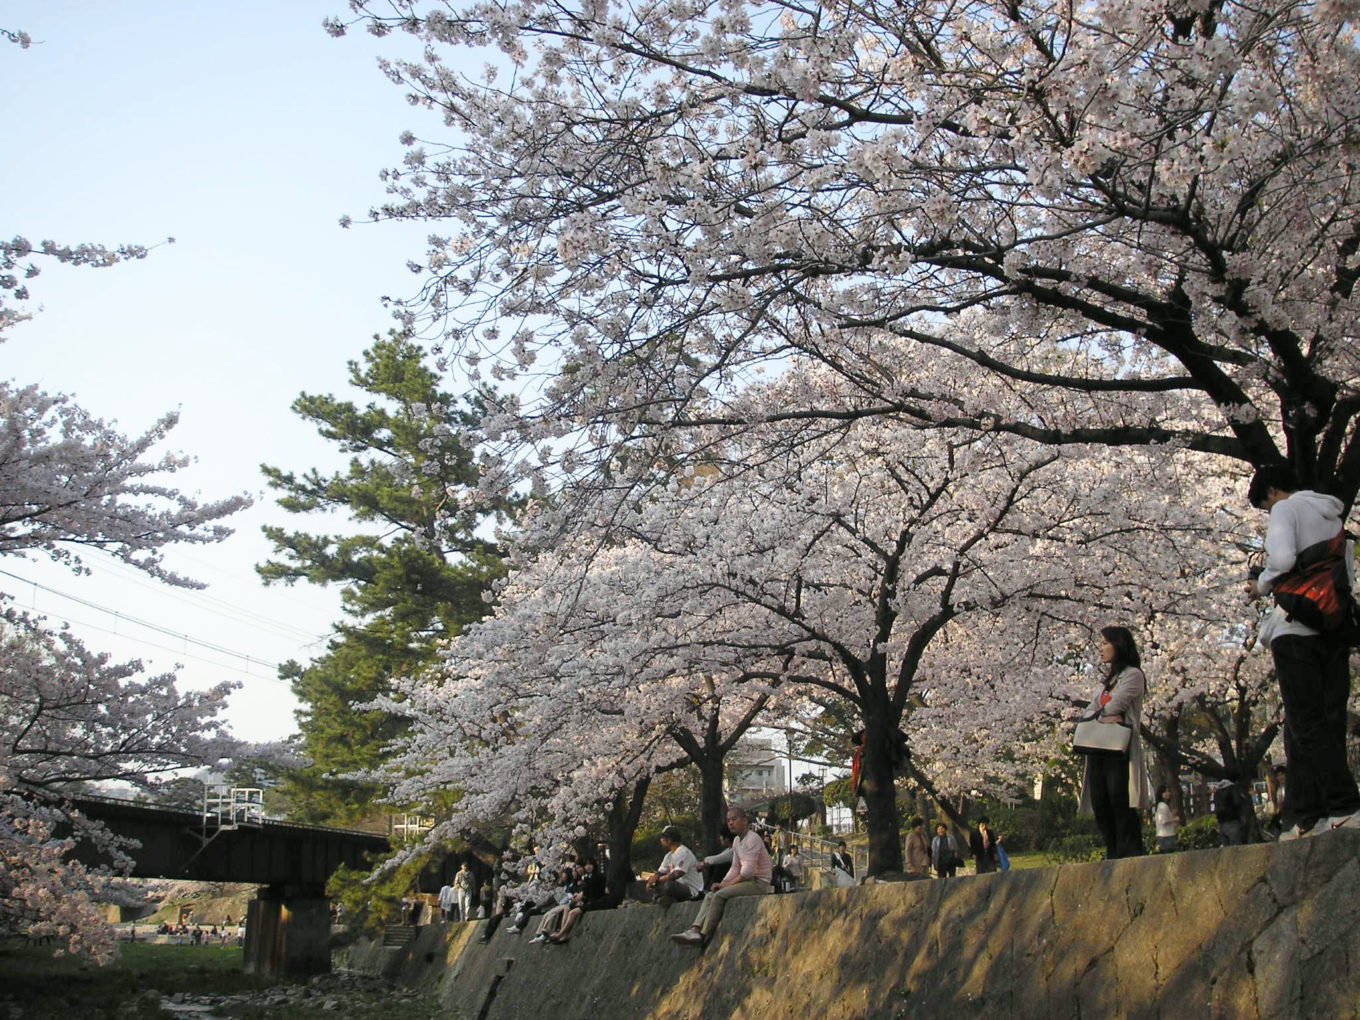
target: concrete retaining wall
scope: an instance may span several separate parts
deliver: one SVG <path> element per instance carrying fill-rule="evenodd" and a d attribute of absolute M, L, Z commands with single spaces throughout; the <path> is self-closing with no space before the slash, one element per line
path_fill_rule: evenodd
<path fill-rule="evenodd" d="M 532 946 L 501 928 L 487 946 L 476 943 L 481 924 L 428 926 L 413 944 L 398 951 L 363 942 L 350 950 L 344 966 L 436 989 L 442 1001 L 465 1020 L 633 1020 L 644 1017 L 684 1020 L 881 1020 L 971 1016 L 1088 1020 L 1111 1018 L 1360 1018 L 1360 832 L 1344 831 L 1286 844 L 1245 847 L 937 881 L 836 889 L 731 902 L 718 935 L 703 953 L 672 944 L 665 936 L 688 925 L 696 906 L 636 907 L 588 915 L 582 933 L 567 946 Z"/>

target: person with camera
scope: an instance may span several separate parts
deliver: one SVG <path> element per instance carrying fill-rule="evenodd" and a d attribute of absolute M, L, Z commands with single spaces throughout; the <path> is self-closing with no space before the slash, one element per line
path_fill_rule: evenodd
<path fill-rule="evenodd" d="M 1346 756 L 1346 725 L 1350 683 L 1348 642 L 1340 633 L 1328 633 L 1309 625 L 1279 605 L 1279 590 L 1298 574 L 1301 556 L 1342 537 L 1344 506 L 1336 497 L 1300 488 L 1294 471 L 1285 464 L 1259 468 L 1249 484 L 1248 503 L 1270 514 L 1265 541 L 1265 567 L 1246 583 L 1246 593 L 1252 600 L 1275 593 L 1277 604 L 1261 625 L 1257 640 L 1271 651 L 1285 714 L 1283 736 L 1289 779 L 1288 810 L 1294 825 L 1280 834 L 1281 841 L 1310 836 L 1332 828 L 1360 828 L 1360 796 Z"/>

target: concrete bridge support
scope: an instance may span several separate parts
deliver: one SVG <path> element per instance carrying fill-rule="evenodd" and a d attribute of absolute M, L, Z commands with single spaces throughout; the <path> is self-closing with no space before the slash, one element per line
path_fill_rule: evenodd
<path fill-rule="evenodd" d="M 320 888 L 313 886 L 272 885 L 261 889 L 257 897 L 248 904 L 246 935 L 244 949 L 244 971 L 248 973 L 276 976 L 305 976 L 329 972 L 331 968 L 329 902 Z"/>

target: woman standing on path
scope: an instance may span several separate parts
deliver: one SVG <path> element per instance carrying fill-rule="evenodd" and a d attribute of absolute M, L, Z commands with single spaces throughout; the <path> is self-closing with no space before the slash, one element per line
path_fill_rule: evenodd
<path fill-rule="evenodd" d="M 1139 730 L 1146 680 L 1140 668 L 1141 660 L 1132 632 L 1126 627 L 1112 626 L 1101 629 L 1100 658 L 1106 669 L 1101 686 L 1081 718 L 1111 725 L 1122 724 L 1131 728 L 1127 751 L 1124 755 L 1087 755 L 1079 812 L 1093 814 L 1106 844 L 1106 859 L 1113 859 L 1141 855 L 1143 851 L 1139 812 L 1149 807 Z"/>
<path fill-rule="evenodd" d="M 991 828 L 990 819 L 985 815 L 978 819 L 976 826 L 969 836 L 969 848 L 975 863 L 975 873 L 979 875 L 998 872 L 1000 864 L 998 848 L 1003 838 Z"/>
<path fill-rule="evenodd" d="M 924 819 L 916 815 L 909 822 L 910 830 L 905 843 L 906 874 L 929 879 L 931 856 L 929 843 L 925 834 Z"/>
<path fill-rule="evenodd" d="M 1174 814 L 1170 806 L 1171 794 L 1170 788 L 1164 785 L 1157 790 L 1157 801 L 1154 814 L 1155 826 L 1159 852 L 1170 853 L 1178 850 L 1177 827 L 1178 818 Z"/>

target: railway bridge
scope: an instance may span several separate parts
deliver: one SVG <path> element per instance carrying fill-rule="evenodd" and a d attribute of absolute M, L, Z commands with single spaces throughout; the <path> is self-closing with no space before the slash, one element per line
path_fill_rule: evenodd
<path fill-rule="evenodd" d="M 127 851 L 133 860 L 132 877 L 257 884 L 261 888 L 248 907 L 245 952 L 246 972 L 274 974 L 313 974 L 330 970 L 330 914 L 324 886 L 340 865 L 368 871 L 376 860 L 391 853 L 388 837 L 373 833 L 294 824 L 264 818 L 260 790 L 209 787 L 200 811 L 109 798 L 77 796 L 69 801 L 75 811 L 140 845 Z M 87 865 L 108 864 L 108 857 L 83 840 L 72 855 Z"/>

